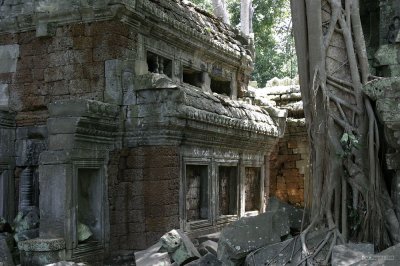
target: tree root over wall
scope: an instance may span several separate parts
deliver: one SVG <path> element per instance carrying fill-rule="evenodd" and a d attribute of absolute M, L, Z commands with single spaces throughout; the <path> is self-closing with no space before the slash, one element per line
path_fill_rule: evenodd
<path fill-rule="evenodd" d="M 324 263 L 328 263 L 334 245 L 340 243 L 366 241 L 373 242 L 377 249 L 382 249 L 400 241 L 399 230 L 399 221 L 394 212 L 393 205 L 383 178 L 378 156 L 380 146 L 378 127 L 372 104 L 362 90 L 364 84 L 368 82 L 370 77 L 365 45 L 359 14 L 359 0 L 292 0 L 291 4 L 294 29 L 299 66 L 300 83 L 311 148 L 311 169 L 312 177 L 310 187 L 311 201 L 310 212 L 310 223 L 300 234 L 303 256 L 301 263 L 312 264 L 314 258 L 323 248 L 327 253 Z M 329 229 L 324 240 L 312 251 L 307 247 L 306 235 L 317 227 L 325 227 Z"/>

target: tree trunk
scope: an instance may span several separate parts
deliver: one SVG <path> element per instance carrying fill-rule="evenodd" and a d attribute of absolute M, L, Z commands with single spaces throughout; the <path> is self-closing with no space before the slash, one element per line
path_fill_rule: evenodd
<path fill-rule="evenodd" d="M 250 4 L 250 0 L 241 0 L 241 5 L 240 20 L 241 30 L 245 35 L 249 35 L 250 33 L 250 23 L 249 19 L 250 15 L 249 13 L 250 9 L 249 10 Z"/>
<path fill-rule="evenodd" d="M 399 241 L 399 223 L 394 213 L 392 204 L 382 176 L 378 157 L 379 141 L 376 118 L 368 98 L 364 95 L 362 88 L 369 76 L 366 52 L 359 14 L 359 0 L 291 0 L 291 6 L 302 96 L 310 143 L 312 184 L 310 184 L 312 199 L 305 202 L 311 202 L 310 211 L 311 224 L 301 234 L 303 253 L 309 254 L 305 235 L 317 225 L 328 227 L 330 241 L 324 241 L 324 245 L 334 246 L 336 241 L 372 241 L 379 250 Z"/>
<path fill-rule="evenodd" d="M 224 22 L 227 24 L 229 24 L 229 18 L 227 8 L 225 1 L 226 0 L 212 0 L 214 15 L 219 18 Z"/>

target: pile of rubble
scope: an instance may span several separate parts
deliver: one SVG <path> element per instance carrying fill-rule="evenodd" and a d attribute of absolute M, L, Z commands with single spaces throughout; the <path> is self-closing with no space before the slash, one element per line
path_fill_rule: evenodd
<path fill-rule="evenodd" d="M 224 228 L 222 232 L 198 237 L 191 241 L 181 230 L 173 230 L 164 235 L 156 244 L 146 250 L 135 253 L 136 262 L 136 266 L 163 265 L 241 265 L 245 263 L 248 265 L 257 265 L 250 262 L 255 258 L 253 251 L 275 244 L 292 237 L 290 232 L 295 232 L 300 230 L 302 218 L 302 210 L 280 202 L 275 199 L 271 199 L 268 211 L 257 216 L 248 217 L 244 217 L 239 220 L 232 223 Z M 248 263 L 249 256 L 252 256 Z"/>
<path fill-rule="evenodd" d="M 136 266 L 148 266 L 155 265 L 159 266 L 180 265 L 196 266 L 203 265 L 217 266 L 222 265 L 234 266 L 243 265 L 247 266 L 268 265 L 301 265 L 309 256 L 304 256 L 299 235 L 302 225 L 307 223 L 303 217 L 303 210 L 286 203 L 281 202 L 275 198 L 271 198 L 267 212 L 251 217 L 244 217 L 232 223 L 223 229 L 222 232 L 198 237 L 191 241 L 181 230 L 173 230 L 164 235 L 156 244 L 146 250 L 135 252 Z M 400 244 L 392 247 L 374 255 L 374 245 L 367 243 L 350 243 L 345 245 L 338 245 L 334 246 L 330 260 L 331 265 L 337 266 L 342 265 L 400 265 Z M 307 234 L 306 241 L 311 254 L 317 249 L 324 240 L 328 232 L 327 228 L 321 228 Z M 326 245 L 312 260 L 320 265 L 326 259 L 330 245 Z"/>

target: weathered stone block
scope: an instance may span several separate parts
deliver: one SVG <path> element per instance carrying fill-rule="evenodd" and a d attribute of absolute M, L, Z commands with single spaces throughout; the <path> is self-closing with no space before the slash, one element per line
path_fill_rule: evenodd
<path fill-rule="evenodd" d="M 199 245 L 198 249 L 200 254 L 204 256 L 205 255 L 208 253 L 210 253 L 216 256 L 217 256 L 218 244 L 218 243 L 211 240 L 207 240 Z"/>
<path fill-rule="evenodd" d="M 19 55 L 19 45 L 15 44 L 11 45 L 0 45 L 0 73 L 5 73 L 16 72 L 17 62 Z"/>
<path fill-rule="evenodd" d="M 7 243 L 7 236 L 4 234 L 0 234 L 0 265 L 14 266 L 14 264 L 11 253 L 10 248 Z"/>
<path fill-rule="evenodd" d="M 169 258 L 168 252 L 160 252 L 160 249 L 162 246 L 161 240 L 155 244 L 147 249 L 142 251 L 135 252 L 135 256 L 136 264 L 138 266 L 143 266 L 154 265 L 167 266 L 171 265 L 170 256 Z"/>
<path fill-rule="evenodd" d="M 268 202 L 268 205 L 267 210 L 270 211 L 276 211 L 280 210 L 285 212 L 288 216 L 289 220 L 289 227 L 296 230 L 296 231 L 300 231 L 303 217 L 303 210 L 292 205 L 281 201 L 277 198 L 275 197 L 271 197 Z"/>
<path fill-rule="evenodd" d="M 68 185 L 67 178 L 72 175 L 72 166 L 65 164 L 59 164 L 55 165 L 39 165 L 40 179 L 40 190 L 43 194 L 46 190 L 46 197 L 40 197 L 40 221 L 43 226 L 40 227 L 40 236 L 52 238 L 57 237 L 64 237 L 65 231 L 65 225 L 67 217 L 67 211 L 68 209 L 66 200 L 67 196 L 73 189 Z"/>
<path fill-rule="evenodd" d="M 8 84 L 0 84 L 0 110 L 5 110 L 6 112 L 9 108 L 9 93 Z"/>
<path fill-rule="evenodd" d="M 25 241 L 18 242 L 18 248 L 20 251 L 21 264 L 24 265 L 40 266 L 61 261 L 65 259 L 65 243 L 64 239 L 47 239 L 37 238 L 29 240 Z"/>
<path fill-rule="evenodd" d="M 338 245 L 333 248 L 332 253 L 332 266 L 342 266 L 351 265 L 362 260 L 367 257 L 374 254 L 374 248 L 373 244 L 364 243 L 356 244 L 351 243 L 344 245 Z"/>
<path fill-rule="evenodd" d="M 362 257 L 361 260 L 351 265 L 354 266 L 396 266 L 400 265 L 400 244 L 397 244 L 384 250 L 381 252 L 374 255 L 367 255 Z"/>
<path fill-rule="evenodd" d="M 179 230 L 172 230 L 166 234 L 161 238 L 162 247 L 170 254 L 172 258 L 178 265 L 182 265 L 196 259 L 201 257 L 199 253 L 190 240 L 184 233 Z"/>
<path fill-rule="evenodd" d="M 298 265 L 303 258 L 301 251 L 301 241 L 297 238 L 293 238 L 282 242 L 276 243 L 271 245 L 267 245 L 247 255 L 244 265 L 248 266 L 269 265 L 287 265 L 289 261 L 291 261 L 290 265 Z M 326 236 L 327 230 L 323 229 L 318 231 L 310 231 L 307 235 L 306 241 L 307 241 L 308 248 L 312 249 L 316 247 Z M 292 250 L 294 252 L 292 255 Z M 324 254 L 324 252 L 320 252 Z"/>
<path fill-rule="evenodd" d="M 240 218 L 242 219 L 234 222 L 223 229 L 218 245 L 218 259 L 227 265 L 237 265 L 241 263 L 248 253 L 263 246 L 280 242 L 282 236 L 287 235 L 289 231 L 288 217 L 286 213 L 282 211 L 277 211 L 273 212 L 269 212 L 263 213 L 257 216 Z"/>

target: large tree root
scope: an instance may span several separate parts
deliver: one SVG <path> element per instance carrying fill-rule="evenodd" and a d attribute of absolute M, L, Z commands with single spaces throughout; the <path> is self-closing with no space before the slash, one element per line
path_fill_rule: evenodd
<path fill-rule="evenodd" d="M 399 221 L 395 214 L 391 200 L 382 175 L 378 156 L 379 150 L 379 133 L 376 118 L 371 104 L 362 91 L 362 87 L 371 77 L 368 72 L 368 62 L 359 13 L 359 0 L 292 0 L 292 11 L 301 13 L 294 14 L 294 23 L 296 47 L 298 53 L 301 88 L 306 119 L 310 140 L 312 184 L 312 197 L 310 209 L 310 225 L 300 234 L 301 248 L 304 257 L 300 263 L 312 264 L 317 255 L 327 247 L 327 255 L 322 263 L 328 264 L 334 244 L 345 243 L 349 240 L 356 241 L 371 241 L 379 250 L 400 241 L 400 230 Z M 329 229 L 324 240 L 311 251 L 307 245 L 307 235 L 318 225 Z"/>

